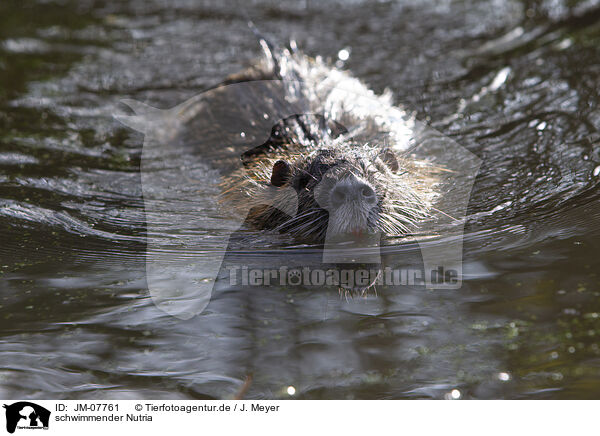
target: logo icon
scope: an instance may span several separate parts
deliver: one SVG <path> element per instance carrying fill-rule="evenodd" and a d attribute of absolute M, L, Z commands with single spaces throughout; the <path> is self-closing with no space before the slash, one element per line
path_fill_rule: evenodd
<path fill-rule="evenodd" d="M 9 433 L 14 433 L 16 429 L 48 429 L 50 416 L 51 412 L 43 407 L 31 402 L 22 401 L 7 405 L 2 406 L 6 409 L 6 428 Z"/>

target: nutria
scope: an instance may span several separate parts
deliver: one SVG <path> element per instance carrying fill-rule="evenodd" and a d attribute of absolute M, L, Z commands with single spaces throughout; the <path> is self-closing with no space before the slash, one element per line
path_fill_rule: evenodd
<path fill-rule="evenodd" d="M 377 233 L 395 236 L 410 234 L 429 214 L 435 194 L 436 170 L 424 160 L 415 158 L 412 153 L 411 132 L 411 119 L 399 108 L 392 105 L 389 92 L 377 96 L 356 78 L 318 58 L 310 58 L 299 51 L 293 42 L 286 49 L 278 49 L 261 37 L 261 43 L 266 55 L 262 62 L 226 80 L 225 84 L 259 80 L 276 79 L 284 83 L 285 99 L 296 102 L 300 100 L 311 112 L 298 114 L 276 121 L 266 142 L 247 151 L 241 156 L 243 167 L 224 177 L 221 185 L 223 189 L 222 202 L 226 210 L 239 209 L 240 214 L 247 214 L 246 224 L 258 229 L 270 229 L 289 234 L 298 240 L 323 242 L 326 237 Z M 287 206 L 296 201 L 295 213 L 290 213 Z"/>
<path fill-rule="evenodd" d="M 236 260 L 238 252 L 246 265 L 250 258 L 244 255 L 249 246 L 265 248 L 289 242 L 288 235 L 299 241 L 325 244 L 317 262 L 333 264 L 380 264 L 378 245 L 382 236 L 435 237 L 436 226 L 446 218 L 457 223 L 454 228 L 460 232 L 462 221 L 452 218 L 465 216 L 469 193 L 480 162 L 467 151 L 423 125 L 393 103 L 389 90 L 378 96 L 355 77 L 321 59 L 304 56 L 293 43 L 281 50 L 260 38 L 265 57 L 255 65 L 172 108 L 161 110 L 131 99 L 121 100 L 136 113 L 115 115 L 120 122 L 145 134 L 140 168 L 149 235 L 164 235 L 166 222 L 175 229 L 181 257 L 163 249 L 163 237 L 148 237 L 147 283 L 157 307 L 185 320 L 206 308 L 227 252 Z M 428 272 L 442 265 L 459 270 L 462 248 L 459 240 L 440 249 L 422 251 L 423 265 Z M 163 209 L 171 196 L 181 200 L 176 214 Z M 187 254 L 190 246 L 197 246 L 202 255 L 190 265 Z M 244 220 L 260 232 L 237 231 Z M 296 253 L 301 264 L 307 266 L 304 251 Z M 284 237 L 275 237 L 262 229 L 272 229 Z M 166 281 L 165 268 L 175 273 Z M 198 238 L 199 228 L 207 238 Z M 446 170 L 440 174 L 440 162 Z M 342 239 L 343 244 L 330 244 Z"/>

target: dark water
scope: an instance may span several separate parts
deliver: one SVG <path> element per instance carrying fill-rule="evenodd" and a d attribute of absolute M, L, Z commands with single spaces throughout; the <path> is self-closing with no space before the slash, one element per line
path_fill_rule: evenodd
<path fill-rule="evenodd" d="M 445 398 L 455 389 L 464 398 L 600 398 L 600 209 L 597 186 L 600 175 L 600 5 L 590 1 L 320 2 L 203 2 L 199 1 L 61 2 L 4 0 L 0 5 L 0 310 L 0 396 L 7 398 L 232 398 L 250 373 L 254 378 L 245 398 L 289 398 L 287 386 L 295 386 L 295 398 Z M 146 223 L 139 170 L 143 137 L 113 120 L 113 113 L 125 111 L 120 98 L 134 98 L 160 108 L 171 108 L 246 66 L 259 54 L 259 46 L 245 25 L 248 17 L 279 42 L 294 38 L 306 53 L 336 59 L 340 48 L 351 51 L 345 66 L 379 93 L 389 87 L 398 103 L 484 160 L 471 197 L 464 244 L 464 284 L 460 290 L 428 291 L 421 287 L 380 289 L 377 296 L 347 300 L 330 290 L 268 288 L 244 292 L 222 285 L 202 315 L 183 322 L 155 308 L 148 294 L 145 272 Z M 392 259 L 416 251 L 409 242 L 387 253 Z M 249 251 L 241 258 L 256 263 L 258 255 Z"/>

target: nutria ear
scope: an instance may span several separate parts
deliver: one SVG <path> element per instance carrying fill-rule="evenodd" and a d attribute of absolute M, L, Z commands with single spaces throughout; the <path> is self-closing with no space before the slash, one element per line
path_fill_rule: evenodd
<path fill-rule="evenodd" d="M 388 149 L 384 150 L 380 157 L 381 157 L 382 161 L 386 164 L 391 171 L 395 173 L 398 172 L 399 168 L 399 164 L 396 156 L 395 153 Z"/>
<path fill-rule="evenodd" d="M 282 160 L 278 160 L 273 166 L 271 178 L 271 184 L 277 187 L 281 187 L 286 183 L 289 178 L 291 174 L 291 170 L 289 164 Z"/>

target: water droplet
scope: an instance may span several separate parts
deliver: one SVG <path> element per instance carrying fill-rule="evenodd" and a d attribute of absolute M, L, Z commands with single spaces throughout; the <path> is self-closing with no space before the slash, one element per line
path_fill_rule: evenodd
<path fill-rule="evenodd" d="M 346 48 L 344 48 L 338 52 L 338 57 L 341 61 L 345 61 L 349 59 L 350 53 L 350 49 Z"/>
<path fill-rule="evenodd" d="M 461 398 L 461 394 L 460 390 L 456 389 L 453 389 L 450 394 L 452 399 L 459 399 Z"/>
<path fill-rule="evenodd" d="M 564 39 L 559 43 L 558 43 L 556 47 L 560 50 L 563 50 L 568 48 L 572 45 L 573 41 L 571 39 L 567 38 L 565 39 Z"/>
<path fill-rule="evenodd" d="M 295 395 L 296 391 L 295 387 L 291 386 L 288 386 L 287 391 L 288 395 L 292 396 Z"/>
<path fill-rule="evenodd" d="M 499 71 L 489 86 L 489 90 L 491 91 L 495 91 L 501 87 L 506 81 L 508 77 L 511 70 L 510 67 L 505 67 Z"/>
<path fill-rule="evenodd" d="M 594 168 L 593 172 L 593 176 L 596 177 L 599 175 L 600 175 L 600 166 L 598 166 Z"/>
<path fill-rule="evenodd" d="M 547 127 L 547 123 L 543 121 L 539 123 L 536 128 L 538 131 L 542 131 Z"/>
<path fill-rule="evenodd" d="M 510 378 L 510 374 L 506 372 L 500 372 L 498 375 L 498 379 L 502 381 L 509 381 L 511 377 Z"/>

